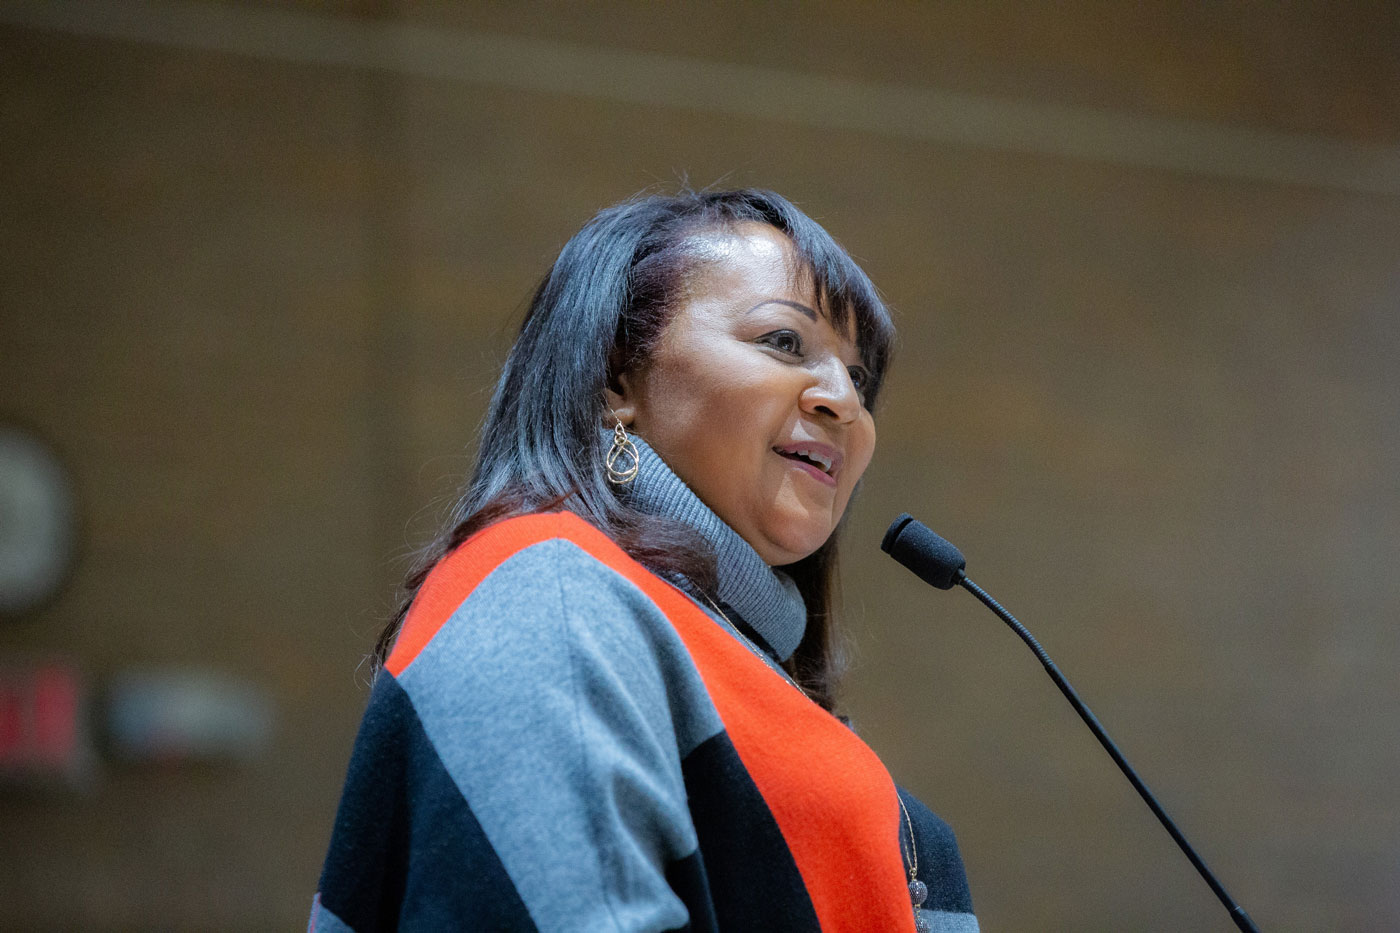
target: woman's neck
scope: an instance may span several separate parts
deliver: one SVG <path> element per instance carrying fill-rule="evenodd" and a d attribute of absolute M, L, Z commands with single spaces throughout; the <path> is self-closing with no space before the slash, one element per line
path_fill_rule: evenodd
<path fill-rule="evenodd" d="M 748 543 L 713 512 L 696 495 L 639 436 L 631 436 L 641 459 L 635 480 L 619 489 L 622 500 L 638 511 L 684 523 L 700 535 L 714 551 L 719 593 L 713 595 L 729 614 L 737 615 L 765 649 L 781 662 L 789 658 L 803 637 L 806 624 L 806 607 L 793 581 L 785 574 L 769 566 Z"/>

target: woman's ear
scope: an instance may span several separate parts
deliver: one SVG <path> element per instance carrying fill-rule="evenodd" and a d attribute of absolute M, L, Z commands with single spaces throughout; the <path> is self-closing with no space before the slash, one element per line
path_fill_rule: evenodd
<path fill-rule="evenodd" d="M 622 373 L 609 382 L 605 389 L 605 400 L 612 415 L 616 416 L 616 421 L 629 428 L 633 426 L 637 415 L 637 406 L 635 382 L 631 373 Z M 613 426 L 610 422 L 607 427 Z"/>

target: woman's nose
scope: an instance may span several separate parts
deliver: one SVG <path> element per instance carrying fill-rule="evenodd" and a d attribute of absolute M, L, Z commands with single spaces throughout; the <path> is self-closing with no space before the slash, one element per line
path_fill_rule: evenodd
<path fill-rule="evenodd" d="M 814 369 L 814 382 L 804 390 L 801 399 L 803 411 L 825 414 L 842 423 L 847 423 L 857 419 L 863 404 L 846 364 L 837 358 L 828 358 Z"/>

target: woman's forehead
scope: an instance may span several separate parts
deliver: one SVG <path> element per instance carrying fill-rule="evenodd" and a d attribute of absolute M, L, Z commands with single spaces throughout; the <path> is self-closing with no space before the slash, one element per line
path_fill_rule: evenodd
<path fill-rule="evenodd" d="M 761 305 L 774 302 L 804 309 L 828 324 L 853 347 L 859 347 L 860 339 L 856 310 L 832 301 L 829 293 L 819 293 L 813 269 L 799 255 L 790 238 L 780 230 L 760 222 L 747 221 L 726 226 L 697 231 L 683 240 L 683 248 L 692 260 L 691 273 L 685 276 L 683 301 L 719 289 L 751 292 Z"/>
<path fill-rule="evenodd" d="M 736 264 L 770 266 L 778 268 L 799 266 L 792 242 L 785 234 L 769 225 L 755 222 L 743 222 L 720 227 L 703 228 L 688 235 L 681 241 L 681 247 L 694 263 L 701 265 L 725 265 Z"/>
<path fill-rule="evenodd" d="M 683 298 L 695 297 L 697 293 L 716 290 L 747 290 L 799 302 L 806 306 L 819 309 L 823 303 L 817 297 L 813 273 L 798 256 L 794 246 L 785 234 L 765 224 L 747 222 L 733 227 L 702 231 L 688 238 L 682 245 L 690 260 Z"/>

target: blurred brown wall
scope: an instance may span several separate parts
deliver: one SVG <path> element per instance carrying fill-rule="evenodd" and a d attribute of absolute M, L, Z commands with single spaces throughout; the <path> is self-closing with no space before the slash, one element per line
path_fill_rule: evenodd
<path fill-rule="evenodd" d="M 1392 4 L 1069 4 L 1028 11 L 1015 4 L 414 5 L 404 10 L 308 3 L 136 7 L 43 2 L 0 7 L 0 415 L 36 427 L 66 455 L 81 496 L 84 551 L 69 589 L 38 617 L 0 628 L 0 654 L 67 654 L 98 680 L 135 663 L 203 665 L 236 672 L 267 688 L 281 711 L 272 753 L 243 765 L 191 771 L 109 767 L 89 795 L 0 795 L 0 928 L 296 928 L 306 916 L 365 689 L 361 664 L 404 564 L 465 467 L 492 380 L 529 291 L 563 241 L 598 208 L 651 185 L 727 183 L 772 186 L 804 206 L 860 257 L 901 315 L 902 353 L 880 425 L 881 447 L 850 523 L 845 579 L 854 651 L 848 708 L 892 770 L 957 828 L 985 930 L 1230 930 L 1223 912 L 1015 639 L 965 595 L 929 592 L 874 548 L 886 521 L 910 509 L 964 547 L 972 572 L 1035 630 L 1231 890 L 1266 930 L 1381 929 L 1400 927 L 1400 697 L 1394 672 L 1400 653 L 1400 378 L 1400 15 Z"/>

